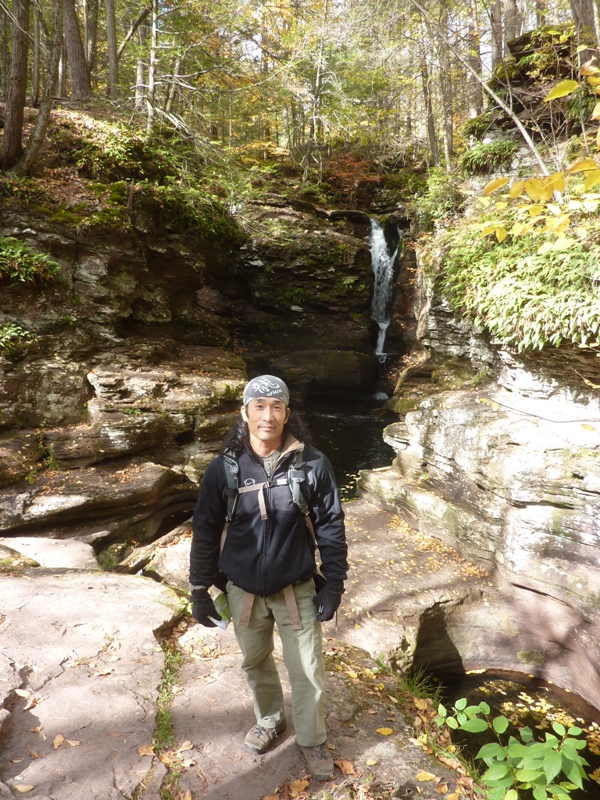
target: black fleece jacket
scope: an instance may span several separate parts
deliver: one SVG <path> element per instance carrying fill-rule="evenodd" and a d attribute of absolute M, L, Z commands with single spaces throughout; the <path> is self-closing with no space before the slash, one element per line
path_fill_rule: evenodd
<path fill-rule="evenodd" d="M 314 543 L 303 516 L 293 501 L 289 485 L 276 482 L 287 478 L 287 469 L 296 449 L 303 445 L 289 436 L 269 481 L 261 461 L 249 448 L 238 456 L 239 469 L 238 485 L 242 487 L 267 482 L 264 492 L 266 519 L 261 518 L 258 490 L 239 494 L 232 520 L 229 524 L 223 549 L 219 552 L 222 533 L 226 519 L 227 507 L 224 491 L 227 485 L 222 455 L 217 457 L 208 467 L 203 478 L 193 518 L 193 536 L 190 559 L 190 584 L 213 586 L 220 571 L 237 586 L 253 594 L 264 596 L 275 594 L 290 584 L 311 575 L 314 569 Z M 321 571 L 327 580 L 344 581 L 348 571 L 344 516 L 330 463 L 325 455 L 310 445 L 304 445 L 304 456 L 310 513 L 320 551 Z"/>

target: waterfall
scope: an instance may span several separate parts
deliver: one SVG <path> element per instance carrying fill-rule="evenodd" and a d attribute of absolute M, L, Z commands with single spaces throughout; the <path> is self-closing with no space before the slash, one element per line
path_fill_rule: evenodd
<path fill-rule="evenodd" d="M 403 231 L 398 229 L 398 241 L 393 252 L 389 253 L 389 247 L 383 229 L 377 220 L 371 218 L 371 232 L 370 239 L 371 263 L 374 275 L 374 287 L 371 305 L 371 317 L 378 325 L 378 334 L 375 353 L 381 361 L 385 359 L 384 348 L 387 329 L 391 319 L 391 311 L 395 262 L 402 239 Z"/>

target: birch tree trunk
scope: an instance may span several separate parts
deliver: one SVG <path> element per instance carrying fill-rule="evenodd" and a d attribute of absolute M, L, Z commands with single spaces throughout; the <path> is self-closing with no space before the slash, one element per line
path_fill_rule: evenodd
<path fill-rule="evenodd" d="M 9 69 L 9 53 L 8 42 L 9 34 L 8 15 L 4 8 L 0 6 L 0 34 L 1 38 L 0 69 L 0 95 L 6 98 Z"/>
<path fill-rule="evenodd" d="M 22 147 L 22 130 L 24 118 L 24 110 L 26 97 L 30 6 L 29 0 L 13 0 L 13 20 L 10 71 L 7 94 L 4 131 L 2 141 L 2 166 L 6 170 L 12 167 L 21 155 Z"/>
<path fill-rule="evenodd" d="M 135 105 L 135 109 L 140 109 L 145 99 L 146 93 L 146 63 L 143 57 L 140 55 L 137 60 L 136 65 Z M 145 50 L 145 44 L 147 37 L 147 25 L 141 25 L 138 30 L 138 37 L 141 53 Z"/>
<path fill-rule="evenodd" d="M 86 98 L 91 93 L 90 74 L 86 59 L 75 7 L 75 0 L 63 0 L 63 18 L 65 42 L 71 78 L 72 97 L 77 100 Z"/>
<path fill-rule="evenodd" d="M 154 135 L 155 117 L 156 72 L 157 58 L 158 34 L 158 0 L 152 0 L 151 23 L 151 31 L 150 54 L 148 70 L 148 82 L 146 94 L 147 121 L 146 128 L 146 138 L 149 142 Z"/>
<path fill-rule="evenodd" d="M 422 53 L 420 67 L 423 97 L 427 123 L 427 128 L 428 138 L 431 155 L 431 160 L 432 166 L 438 166 L 440 161 L 433 108 L 429 80 L 429 75 L 427 61 Z"/>

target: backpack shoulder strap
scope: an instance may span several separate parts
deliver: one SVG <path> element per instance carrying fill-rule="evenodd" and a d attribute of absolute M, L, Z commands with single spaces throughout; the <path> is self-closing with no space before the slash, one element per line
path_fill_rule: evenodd
<path fill-rule="evenodd" d="M 226 451 L 223 455 L 223 463 L 226 481 L 226 486 L 224 490 L 224 495 L 227 502 L 227 520 L 230 521 L 233 516 L 239 492 L 238 487 L 239 464 L 231 451 Z"/>
<path fill-rule="evenodd" d="M 309 510 L 307 501 L 302 489 L 302 485 L 306 479 L 306 474 L 304 458 L 304 449 L 302 448 L 295 452 L 288 468 L 288 481 L 294 504 L 297 506 L 303 515 L 307 515 Z"/>

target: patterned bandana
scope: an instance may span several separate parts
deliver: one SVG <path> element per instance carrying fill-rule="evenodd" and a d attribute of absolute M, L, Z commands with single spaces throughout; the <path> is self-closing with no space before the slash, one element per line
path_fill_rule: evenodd
<path fill-rule="evenodd" d="M 271 397 L 281 399 L 288 407 L 290 398 L 288 388 L 282 380 L 272 375 L 262 375 L 249 381 L 244 390 L 243 399 L 244 407 L 253 400 L 263 397 Z"/>

